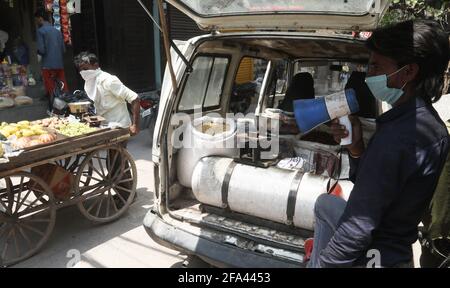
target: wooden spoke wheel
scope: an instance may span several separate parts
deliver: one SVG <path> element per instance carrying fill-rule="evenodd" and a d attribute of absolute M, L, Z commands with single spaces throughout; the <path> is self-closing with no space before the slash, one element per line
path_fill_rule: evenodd
<path fill-rule="evenodd" d="M 136 166 L 130 154 L 124 149 L 120 147 L 111 147 L 104 150 L 95 151 L 88 155 L 79 168 L 75 182 L 75 196 L 80 198 L 78 205 L 79 210 L 84 216 L 92 221 L 100 223 L 107 223 L 115 220 L 122 216 L 128 209 L 134 199 L 136 194 L 137 176 Z"/>
<path fill-rule="evenodd" d="M 77 155 L 64 159 L 55 161 L 55 163 L 54 164 L 60 167 L 73 174 L 74 180 L 78 172 L 80 166 L 86 158 L 88 156 L 85 154 L 79 154 L 81 155 Z M 72 199 L 76 197 L 74 192 L 72 190 L 72 196 L 68 199 L 63 199 L 65 200 L 60 202 L 63 202 Z M 89 165 L 89 169 L 85 172 L 92 176 L 92 169 Z M 57 198 L 56 196 L 56 201 L 60 201 Z M 89 183 L 88 181 L 87 186 Z"/>
<path fill-rule="evenodd" d="M 32 256 L 39 251 L 49 238 L 53 229 L 55 224 L 56 210 L 53 193 L 44 181 L 37 177 L 29 173 L 21 172 L 9 177 L 0 179 L 0 266 L 10 266 L 20 262 Z"/>
<path fill-rule="evenodd" d="M 78 155 L 74 156 L 64 159 L 56 161 L 55 164 L 74 174 L 75 175 L 78 170 L 79 167 L 87 155 L 83 154 L 82 155 Z"/>

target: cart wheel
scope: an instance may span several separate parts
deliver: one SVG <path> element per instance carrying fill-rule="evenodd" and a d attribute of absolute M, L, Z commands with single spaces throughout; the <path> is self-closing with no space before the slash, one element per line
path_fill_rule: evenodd
<path fill-rule="evenodd" d="M 83 162 L 79 168 L 75 182 L 75 197 L 80 197 L 80 201 L 78 207 L 81 213 L 87 218 L 92 221 L 100 223 L 107 223 L 116 220 L 126 212 L 133 201 L 136 194 L 137 176 L 137 172 L 135 162 L 127 151 L 120 147 L 111 147 L 104 150 L 93 151 Z"/>
<path fill-rule="evenodd" d="M 56 165 L 61 167 L 67 171 L 71 173 L 76 177 L 79 168 L 81 164 L 87 156 L 86 154 L 79 154 L 81 155 L 76 155 L 68 158 L 56 161 L 55 164 Z M 86 172 L 90 174 L 88 175 L 92 175 L 92 168 L 88 167 L 90 168 Z M 72 196 L 69 198 L 72 199 L 76 196 L 72 190 Z M 89 183 L 90 182 L 85 183 L 88 185 Z"/>
<path fill-rule="evenodd" d="M 9 177 L 0 179 L 0 266 L 10 266 L 20 262 L 32 256 L 40 250 L 47 241 L 55 225 L 56 209 L 53 194 L 47 184 L 39 178 L 29 173 L 21 172 Z"/>
<path fill-rule="evenodd" d="M 82 163 L 86 156 L 85 154 L 80 154 L 82 155 L 78 155 L 74 156 L 64 159 L 56 161 L 55 164 L 74 174 L 75 175 L 81 163 Z"/>

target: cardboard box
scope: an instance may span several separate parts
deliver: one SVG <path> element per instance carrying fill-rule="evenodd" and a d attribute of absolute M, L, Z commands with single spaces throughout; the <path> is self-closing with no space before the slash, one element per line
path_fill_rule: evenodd
<path fill-rule="evenodd" d="M 68 200 L 72 195 L 73 188 L 74 182 L 74 176 L 72 173 L 57 165 L 51 164 L 46 164 L 36 167 L 32 168 L 31 173 L 41 178 L 51 189 L 54 195 L 57 200 Z"/>

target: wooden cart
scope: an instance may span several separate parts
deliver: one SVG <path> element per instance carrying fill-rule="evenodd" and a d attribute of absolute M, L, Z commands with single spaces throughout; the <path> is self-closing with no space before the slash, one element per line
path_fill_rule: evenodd
<path fill-rule="evenodd" d="M 0 164 L 0 266 L 10 266 L 26 259 L 38 252 L 48 240 L 54 227 L 57 210 L 68 206 L 77 205 L 82 215 L 96 223 L 106 223 L 116 220 L 126 212 L 133 201 L 136 193 L 137 177 L 136 165 L 132 158 L 123 145 L 130 137 L 128 129 L 106 129 L 75 138 L 63 139 L 48 145 L 33 148 L 12 159 L 7 164 Z M 57 197 L 43 179 L 31 173 L 32 169 L 47 164 L 55 164 L 71 172 L 71 176 L 73 184 L 70 188 L 71 193 L 64 200 Z"/>

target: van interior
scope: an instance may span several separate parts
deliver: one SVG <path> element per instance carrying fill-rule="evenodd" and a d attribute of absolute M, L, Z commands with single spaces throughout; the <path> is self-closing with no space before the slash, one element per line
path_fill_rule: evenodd
<path fill-rule="evenodd" d="M 205 113 L 214 113 L 224 118 L 229 113 L 279 119 L 280 109 L 288 119 L 280 128 L 276 136 L 280 147 L 276 154 L 267 161 L 255 157 L 256 149 L 241 148 L 234 157 L 249 174 L 226 180 L 231 183 L 211 183 L 220 190 L 226 185 L 246 186 L 247 178 L 260 171 L 271 178 L 270 169 L 277 168 L 282 160 L 302 156 L 300 151 L 309 150 L 325 159 L 333 159 L 335 165 L 316 172 L 326 179 L 332 179 L 351 190 L 351 184 L 342 184 L 348 177 L 348 165 L 339 145 L 335 143 L 326 124 L 305 135 L 300 134 L 292 118 L 293 101 L 301 99 L 313 99 L 329 95 L 350 88 L 355 89 L 360 107 L 359 117 L 364 120 L 365 140 L 369 140 L 374 131 L 373 119 L 378 115 L 380 108 L 374 97 L 370 97 L 370 92 L 364 84 L 364 80 L 369 54 L 362 41 L 349 38 L 310 36 L 301 35 L 297 37 L 276 35 L 240 36 L 219 36 L 200 43 L 191 60 L 193 71 L 183 77 L 172 116 L 168 137 L 174 135 L 181 124 L 175 119 L 181 114 L 194 118 L 195 111 L 199 108 Z M 296 225 L 290 221 L 269 219 L 264 213 L 270 214 L 275 207 L 257 208 L 266 212 L 245 213 L 245 207 L 236 210 L 229 206 L 211 205 L 211 200 L 201 201 L 193 190 L 194 182 L 190 187 L 181 183 L 179 172 L 186 164 L 180 160 L 182 149 L 168 145 L 168 192 L 165 200 L 168 214 L 186 229 L 202 233 L 206 237 L 220 237 L 209 233 L 217 230 L 237 235 L 248 240 L 229 244 L 279 256 L 298 263 L 302 258 L 304 240 L 314 235 L 310 225 Z M 217 156 L 215 162 L 201 164 L 210 165 L 203 173 L 206 181 L 217 176 L 221 159 Z M 258 205 L 258 196 L 251 196 L 245 188 L 244 195 L 228 195 L 230 201 L 239 202 L 239 198 L 254 197 L 246 202 Z M 284 180 L 274 172 L 272 181 L 280 181 L 280 187 L 291 178 Z M 273 196 L 264 195 L 260 197 L 271 197 L 276 206 L 277 191 L 273 191 Z M 259 131 L 255 132 L 260 136 L 268 136 Z M 278 253 L 273 247 L 281 249 Z M 237 184 L 232 181 L 243 181 Z"/>

